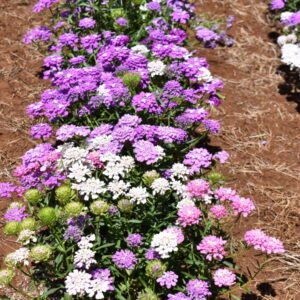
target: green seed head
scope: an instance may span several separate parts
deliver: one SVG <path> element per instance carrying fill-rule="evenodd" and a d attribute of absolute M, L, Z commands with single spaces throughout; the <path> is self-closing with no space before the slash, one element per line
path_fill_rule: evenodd
<path fill-rule="evenodd" d="M 22 221 L 21 220 L 20 226 L 20 230 L 29 230 L 34 231 L 36 228 L 36 221 L 32 218 L 27 218 Z"/>
<path fill-rule="evenodd" d="M 24 197 L 30 204 L 35 205 L 42 199 L 42 195 L 40 191 L 37 189 L 32 188 L 32 189 L 27 190 L 24 195 Z"/>
<path fill-rule="evenodd" d="M 16 275 L 14 271 L 10 269 L 4 269 L 0 270 L 0 288 L 2 288 L 8 286 L 12 281 L 15 276 Z"/>
<path fill-rule="evenodd" d="M 55 196 L 56 200 L 62 204 L 64 204 L 72 200 L 76 199 L 77 194 L 75 190 L 72 190 L 69 184 L 62 184 L 62 185 L 56 188 L 55 191 Z"/>
<path fill-rule="evenodd" d="M 209 173 L 208 176 L 209 181 L 213 183 L 217 183 L 224 180 L 224 176 L 220 173 L 216 172 L 211 172 L 213 173 Z"/>
<path fill-rule="evenodd" d="M 148 171 L 143 174 L 142 179 L 143 183 L 147 186 L 151 186 L 151 185 L 154 181 L 155 180 L 159 178 L 160 178 L 160 174 L 157 171 L 153 170 L 152 171 Z"/>
<path fill-rule="evenodd" d="M 113 19 L 115 20 L 121 17 L 126 17 L 126 11 L 125 13 L 124 9 L 120 8 L 114 8 L 116 9 L 111 9 L 111 14 Z"/>
<path fill-rule="evenodd" d="M 52 251 L 50 247 L 45 245 L 38 245 L 34 247 L 33 247 L 30 252 L 30 256 L 33 261 L 38 263 L 39 262 L 44 262 L 49 260 L 52 254 Z"/>
<path fill-rule="evenodd" d="M 71 202 L 67 204 L 64 209 L 67 217 L 68 218 L 76 217 L 80 215 L 83 209 L 83 204 L 82 204 L 79 202 Z"/>
<path fill-rule="evenodd" d="M 43 208 L 39 211 L 38 216 L 42 223 L 46 225 L 53 225 L 56 221 L 56 212 L 54 208 L 50 207 L 46 207 L 44 208 Z"/>
<path fill-rule="evenodd" d="M 18 235 L 18 234 L 20 230 L 20 223 L 16 221 L 12 221 L 8 223 L 4 226 L 4 233 L 7 235 Z"/>
<path fill-rule="evenodd" d="M 147 288 L 146 287 L 145 292 L 141 292 L 138 297 L 137 300 L 159 300 L 159 299 L 154 293 L 151 289 Z"/>
<path fill-rule="evenodd" d="M 118 208 L 119 208 L 121 212 L 131 212 L 134 206 L 128 199 L 122 199 L 118 201 Z"/>
<path fill-rule="evenodd" d="M 130 90 L 132 90 L 136 89 L 140 82 L 141 78 L 141 76 L 137 73 L 132 72 L 128 72 L 122 77 L 122 81 L 125 86 Z"/>
<path fill-rule="evenodd" d="M 109 208 L 109 204 L 108 204 L 104 201 L 100 200 L 96 200 L 90 205 L 90 209 L 93 214 L 98 215 L 102 215 L 106 214 Z"/>
<path fill-rule="evenodd" d="M 153 260 L 149 262 L 146 267 L 146 272 L 147 276 L 154 278 L 158 278 L 161 277 L 166 270 L 166 267 L 161 261 L 157 260 Z"/>

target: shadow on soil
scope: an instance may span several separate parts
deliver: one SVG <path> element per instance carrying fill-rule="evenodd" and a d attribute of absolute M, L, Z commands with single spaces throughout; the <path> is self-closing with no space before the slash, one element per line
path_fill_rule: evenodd
<path fill-rule="evenodd" d="M 279 74 L 281 74 L 285 81 L 285 82 L 281 84 L 278 86 L 280 95 L 286 95 L 287 101 L 291 102 L 295 102 L 297 105 L 296 109 L 300 114 L 300 84 L 299 71 L 295 71 L 291 70 L 290 69 L 289 67 L 285 65 L 281 65 L 278 69 Z"/>

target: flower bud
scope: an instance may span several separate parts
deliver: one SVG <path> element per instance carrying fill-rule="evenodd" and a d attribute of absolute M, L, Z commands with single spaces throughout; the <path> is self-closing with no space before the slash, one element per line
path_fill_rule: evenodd
<path fill-rule="evenodd" d="M 128 72 L 122 77 L 122 81 L 125 86 L 131 90 L 134 90 L 139 84 L 141 80 L 141 78 L 140 74 L 132 72 Z"/>
<path fill-rule="evenodd" d="M 111 14 L 113 19 L 115 20 L 121 17 L 126 17 L 126 11 L 125 13 L 124 9 L 120 8 L 114 8 L 116 9 L 111 9 Z"/>
<path fill-rule="evenodd" d="M 82 204 L 79 202 L 71 202 L 67 204 L 64 209 L 67 217 L 68 218 L 76 217 L 80 215 L 83 209 L 83 204 Z"/>
<path fill-rule="evenodd" d="M 139 295 L 137 299 L 138 300 L 159 300 L 159 299 L 154 293 L 151 289 L 147 288 L 146 287 L 145 292 L 144 292 L 139 293 Z"/>
<path fill-rule="evenodd" d="M 99 200 L 97 200 L 91 203 L 93 204 L 90 205 L 90 209 L 93 214 L 98 215 L 102 215 L 106 214 L 109 208 L 109 203 L 108 205 L 105 201 Z"/>
<path fill-rule="evenodd" d="M 50 207 L 46 207 L 44 208 L 43 208 L 39 211 L 38 216 L 42 223 L 46 225 L 53 225 L 56 221 L 56 213 L 54 208 Z"/>
<path fill-rule="evenodd" d="M 12 281 L 15 276 L 16 275 L 14 271 L 9 269 L 4 269 L 0 270 L 0 288 L 3 288 L 9 285 Z"/>
<path fill-rule="evenodd" d="M 119 208 L 121 212 L 131 212 L 134 206 L 128 199 L 122 199 L 118 201 L 118 208 Z"/>
<path fill-rule="evenodd" d="M 75 190 L 72 190 L 69 184 L 62 184 L 62 185 L 56 188 L 55 191 L 55 196 L 56 200 L 62 204 L 64 204 L 72 200 L 76 199 L 77 194 Z"/>
<path fill-rule="evenodd" d="M 37 189 L 34 188 L 27 190 L 24 195 L 24 197 L 30 204 L 35 205 L 42 199 L 42 195 L 40 191 Z"/>
<path fill-rule="evenodd" d="M 52 251 L 50 247 L 45 245 L 38 245 L 34 247 L 33 247 L 30 252 L 30 256 L 33 261 L 37 263 L 40 262 L 44 262 L 49 260 L 52 254 Z"/>
<path fill-rule="evenodd" d="M 166 267 L 161 261 L 157 260 L 153 260 L 149 262 L 146 267 L 146 272 L 147 276 L 154 278 L 158 278 L 161 277 L 166 270 Z"/>
<path fill-rule="evenodd" d="M 208 174 L 208 177 L 209 181 L 213 183 L 217 183 L 224 180 L 224 176 L 220 173 L 216 172 L 212 172 Z"/>
<path fill-rule="evenodd" d="M 132 72 L 128 72 L 122 77 L 122 81 L 125 86 L 130 90 L 133 90 L 137 88 L 140 82 L 141 78 L 141 76 L 137 73 Z"/>
<path fill-rule="evenodd" d="M 148 171 L 143 174 L 142 179 L 143 183 L 147 186 L 151 186 L 151 185 L 154 181 L 155 180 L 159 178 L 160 178 L 160 174 L 157 171 L 153 170 L 152 171 Z"/>
<path fill-rule="evenodd" d="M 12 221 L 8 223 L 4 226 L 4 233 L 7 235 L 17 235 L 19 233 L 20 229 L 20 223 L 16 221 Z"/>
<path fill-rule="evenodd" d="M 22 221 L 21 220 L 20 226 L 20 230 L 29 230 L 34 231 L 36 228 L 36 221 L 32 218 L 27 218 Z"/>

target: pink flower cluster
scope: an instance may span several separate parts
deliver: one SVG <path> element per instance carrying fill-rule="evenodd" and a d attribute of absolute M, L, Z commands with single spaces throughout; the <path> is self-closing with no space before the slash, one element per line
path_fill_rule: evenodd
<path fill-rule="evenodd" d="M 255 206 L 252 200 L 248 198 L 238 197 L 240 196 L 234 196 L 231 202 L 231 206 L 234 211 L 234 214 L 237 215 L 240 213 L 245 217 L 247 217 L 251 212 L 255 210 Z"/>
<path fill-rule="evenodd" d="M 205 195 L 206 194 L 211 193 L 210 189 L 209 184 L 207 181 L 200 179 L 190 181 L 187 185 L 187 190 L 192 197 L 204 197 Z"/>
<path fill-rule="evenodd" d="M 252 200 L 248 198 L 244 198 L 237 195 L 236 191 L 230 188 L 220 188 L 214 191 L 214 197 L 222 202 L 225 201 L 230 201 L 231 208 L 234 210 L 234 214 L 237 215 L 241 213 L 244 217 L 246 217 L 255 210 L 255 206 Z"/>
<path fill-rule="evenodd" d="M 216 236 L 211 235 L 203 238 L 203 239 L 197 247 L 197 251 L 198 250 L 203 254 L 207 254 L 206 259 L 210 261 L 213 259 L 220 260 L 222 260 L 224 256 L 226 253 L 223 246 L 226 244 L 226 241 L 221 238 Z"/>
<path fill-rule="evenodd" d="M 201 215 L 203 214 L 201 212 L 197 207 L 193 206 L 184 206 L 177 213 L 179 217 L 177 220 L 177 224 L 179 224 L 184 227 L 199 223 Z"/>
<path fill-rule="evenodd" d="M 228 212 L 225 206 L 221 205 L 215 205 L 211 207 L 210 210 L 211 215 L 213 218 L 220 219 L 227 217 L 228 213 Z"/>
<path fill-rule="evenodd" d="M 255 250 L 260 250 L 267 253 L 268 254 L 280 254 L 285 252 L 284 247 L 282 242 L 274 237 L 271 237 L 267 235 L 262 231 L 259 229 L 252 229 L 254 230 L 247 231 L 245 234 L 244 238 L 248 247 L 253 246 Z"/>
<path fill-rule="evenodd" d="M 231 271 L 225 268 L 221 269 L 219 269 L 214 273 L 213 277 L 215 285 L 220 286 L 218 287 L 226 286 L 230 286 L 234 284 L 236 280 L 236 275 Z"/>

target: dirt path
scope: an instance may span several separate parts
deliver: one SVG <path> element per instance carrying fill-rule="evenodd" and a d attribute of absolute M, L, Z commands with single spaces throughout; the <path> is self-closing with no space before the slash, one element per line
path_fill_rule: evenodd
<path fill-rule="evenodd" d="M 274 34 L 270 25 L 271 23 L 267 15 L 267 1 L 247 0 L 211 0 L 208 6 L 206 0 L 202 0 L 198 2 L 202 11 L 213 12 L 220 15 L 233 14 L 237 18 L 232 33 L 237 42 L 233 48 L 211 50 L 201 49 L 197 53 L 208 58 L 214 76 L 221 78 L 226 82 L 223 94 L 227 97 L 218 110 L 214 112 L 215 118 L 222 122 L 222 134 L 212 139 L 211 143 L 227 150 L 231 155 L 230 162 L 222 168 L 222 172 L 227 175 L 230 185 L 234 186 L 240 193 L 255 200 L 258 209 L 256 215 L 248 222 L 247 227 L 258 227 L 283 240 L 287 249 L 289 250 L 284 263 L 273 263 L 273 272 L 264 273 L 257 281 L 257 296 L 242 299 L 262 299 L 295 300 L 300 299 L 300 261 L 299 257 L 300 243 L 299 219 L 300 215 L 299 201 L 300 197 L 300 120 L 299 107 L 297 103 L 300 99 L 287 95 L 279 95 L 279 87 L 285 84 L 278 70 L 281 64 L 278 58 L 279 49 L 271 38 Z"/>
<path fill-rule="evenodd" d="M 37 73 L 40 69 L 42 61 L 42 56 L 36 51 L 22 42 L 22 38 L 26 31 L 36 26 L 40 25 L 41 16 L 35 16 L 31 11 L 31 7 L 34 3 L 30 0 L 0 0 L 0 84 L 0 181 L 7 181 L 11 180 L 11 172 L 19 162 L 21 157 L 25 151 L 33 147 L 35 143 L 30 138 L 28 133 L 32 121 L 27 118 L 26 111 L 26 106 L 38 99 L 41 92 L 44 88 L 44 83 L 38 78 Z M 3 256 L 13 250 L 16 245 L 12 238 L 6 238 L 0 228 L 0 266 L 2 267 Z M 0 202 L 0 216 L 1 220 L 8 203 L 2 199 Z M 25 286 L 27 283 L 22 278 L 18 284 Z M 7 290 L 3 291 L 0 290 L 0 295 L 7 295 Z M 11 294 L 15 300 L 19 299 L 18 295 Z M 3 225 L 3 221 L 1 221 L 1 228 Z"/>
<path fill-rule="evenodd" d="M 257 213 L 245 226 L 262 228 L 284 241 L 290 256 L 285 263 L 274 262 L 273 271 L 269 271 L 259 278 L 254 287 L 257 295 L 241 297 L 244 299 L 262 299 L 295 300 L 300 299 L 300 278 L 299 273 L 300 261 L 296 254 L 300 249 L 299 217 L 300 213 L 299 203 L 300 139 L 300 115 L 297 111 L 297 104 L 278 93 L 278 85 L 282 83 L 282 78 L 277 71 L 280 64 L 278 58 L 278 48 L 269 37 L 272 30 L 268 24 L 267 11 L 267 4 L 262 1 L 252 0 L 196 0 L 202 12 L 206 11 L 221 15 L 234 14 L 237 20 L 232 33 L 237 41 L 233 48 L 221 48 L 213 50 L 199 49 L 198 54 L 208 57 L 214 76 L 224 79 L 225 87 L 223 93 L 227 98 L 219 109 L 214 112 L 214 117 L 222 121 L 222 134 L 212 139 L 211 144 L 220 146 L 231 154 L 230 162 L 221 169 L 227 177 L 230 185 L 236 188 L 242 195 L 254 199 L 258 207 Z M 0 49 L 1 58 L 0 63 L 0 180 L 8 180 L 10 172 L 14 167 L 23 153 L 34 145 L 27 135 L 31 123 L 25 114 L 26 105 L 37 100 L 45 84 L 35 75 L 40 69 L 42 57 L 33 49 L 24 45 L 21 41 L 23 35 L 28 29 L 41 24 L 39 17 L 32 14 L 30 8 L 32 4 L 30 0 L 0 0 L 0 34 L 1 38 Z M 14 244 L 0 235 L 0 260 Z M 0 209 L 2 213 L 7 204 L 1 200 Z"/>

